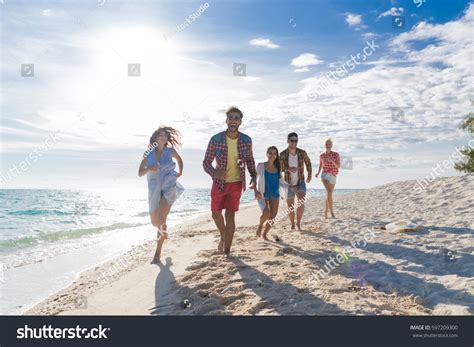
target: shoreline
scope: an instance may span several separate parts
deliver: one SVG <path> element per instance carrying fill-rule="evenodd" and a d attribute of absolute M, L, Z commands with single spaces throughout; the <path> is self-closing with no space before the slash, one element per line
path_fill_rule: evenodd
<path fill-rule="evenodd" d="M 82 297 L 96 293 L 111 283 L 115 282 L 122 276 L 130 272 L 136 267 L 149 265 L 150 269 L 158 266 L 149 264 L 156 246 L 156 240 L 151 240 L 139 245 L 135 246 L 126 253 L 92 266 L 78 273 L 72 282 L 43 299 L 32 305 L 21 313 L 21 315 L 62 314 L 69 311 L 73 314 L 82 314 L 84 301 Z M 203 211 L 203 215 L 198 216 L 174 226 L 175 230 L 170 235 L 163 248 L 162 263 L 167 259 L 169 253 L 176 255 L 176 250 L 182 248 L 179 242 L 192 239 L 192 244 L 188 244 L 183 248 L 189 251 L 198 244 L 198 250 L 194 252 L 192 257 L 184 257 L 178 272 L 185 271 L 182 266 L 191 264 L 198 252 L 212 247 L 218 237 L 218 232 L 210 215 Z M 243 213 L 247 217 L 247 210 L 252 216 L 258 208 L 255 201 L 242 204 L 237 215 Z M 74 301 L 69 297 L 74 293 Z M 258 216 L 254 216 L 253 220 L 257 220 Z M 198 227 L 198 232 L 192 230 Z M 56 307 L 59 303 L 63 307 Z M 56 308 L 50 308 L 51 304 Z M 240 221 L 245 224 L 245 221 Z"/>
<path fill-rule="evenodd" d="M 396 182 L 346 195 L 334 196 L 336 219 L 323 220 L 324 198 L 314 197 L 307 200 L 302 232 L 290 230 L 287 220 L 276 223 L 268 236 L 278 235 L 280 240 L 267 242 L 256 239 L 255 232 L 260 211 L 257 205 L 242 207 L 236 217 L 237 228 L 230 257 L 226 258 L 216 251 L 218 234 L 210 215 L 177 228 L 176 237 L 166 242 L 163 251 L 163 264 L 159 266 L 148 265 L 154 249 L 153 241 L 133 258 L 123 270 L 118 272 L 103 285 L 96 284 L 100 269 L 108 268 L 116 259 L 81 275 L 73 284 L 43 301 L 24 313 L 37 315 L 52 314 L 85 315 L 286 315 L 474 315 L 474 309 L 474 230 L 474 225 L 468 217 L 474 203 L 468 194 L 474 190 L 474 175 L 464 175 L 437 179 L 421 193 L 415 193 L 412 188 L 415 181 Z M 315 281 L 316 274 L 323 270 L 329 259 L 337 257 L 342 248 L 352 245 L 352 241 L 364 236 L 369 229 L 371 236 L 365 243 L 354 248 L 354 253 Z M 421 231 L 407 233 L 390 233 L 381 228 L 388 223 L 399 219 L 410 219 L 422 225 Z M 184 300 L 191 303 L 190 307 L 183 307 Z M 171 257 L 172 264 L 166 264 L 166 257 Z M 451 213 L 445 214 L 448 206 Z"/>

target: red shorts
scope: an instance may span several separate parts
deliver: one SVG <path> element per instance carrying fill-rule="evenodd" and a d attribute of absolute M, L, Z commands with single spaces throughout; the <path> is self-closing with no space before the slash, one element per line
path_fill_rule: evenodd
<path fill-rule="evenodd" d="M 211 191 L 211 211 L 216 212 L 220 211 L 224 209 L 231 212 L 235 212 L 239 210 L 240 199 L 242 191 L 242 182 L 240 181 L 238 182 L 226 183 L 224 187 L 224 191 L 219 190 L 219 189 L 214 181 Z"/>

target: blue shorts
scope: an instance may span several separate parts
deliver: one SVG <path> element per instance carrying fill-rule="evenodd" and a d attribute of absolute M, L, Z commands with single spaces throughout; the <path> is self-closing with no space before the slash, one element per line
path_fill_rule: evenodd
<path fill-rule="evenodd" d="M 321 175 L 321 179 L 324 180 L 326 180 L 331 184 L 335 185 L 336 183 L 336 176 L 330 173 L 322 173 Z"/>
<path fill-rule="evenodd" d="M 301 183 L 294 186 L 288 186 L 288 193 L 287 197 L 288 199 L 293 198 L 295 197 L 295 193 L 294 190 L 296 190 L 298 192 L 306 192 L 306 184 L 303 180 Z"/>

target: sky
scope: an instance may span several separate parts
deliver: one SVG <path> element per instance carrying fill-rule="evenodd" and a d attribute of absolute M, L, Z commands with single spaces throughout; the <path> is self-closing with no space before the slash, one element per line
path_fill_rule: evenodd
<path fill-rule="evenodd" d="M 468 146 L 469 136 L 458 129 L 463 119 L 474 107 L 474 25 L 474 3 L 460 0 L 274 1 L 123 1 L 101 0 L 63 1 L 26 1 L 0 0 L 1 29 L 0 102 L 0 188 L 52 188 L 75 189 L 115 188 L 146 188 L 145 179 L 137 176 L 138 167 L 152 132 L 161 124 L 176 127 L 183 134 L 183 146 L 178 150 L 184 161 L 184 173 L 181 182 L 185 187 L 210 187 L 212 179 L 203 172 L 202 161 L 207 144 L 212 135 L 225 129 L 225 109 L 234 104 L 244 111 L 241 131 L 252 137 L 256 162 L 264 160 L 266 148 L 274 144 L 281 152 L 286 146 L 287 133 L 294 131 L 299 134 L 299 147 L 308 151 L 315 172 L 326 138 L 333 138 L 334 148 L 348 165 L 338 176 L 337 188 L 365 188 L 396 181 L 422 178 L 431 174 L 434 166 L 452 157 L 457 147 Z M 435 173 L 443 176 L 458 175 L 452 168 Z M 324 188 L 319 180 L 313 180 L 310 188 Z"/>

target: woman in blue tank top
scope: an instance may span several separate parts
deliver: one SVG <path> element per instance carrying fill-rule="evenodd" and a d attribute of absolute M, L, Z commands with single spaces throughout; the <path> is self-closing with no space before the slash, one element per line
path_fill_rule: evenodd
<path fill-rule="evenodd" d="M 175 148 L 180 145 L 180 135 L 178 131 L 170 127 L 161 127 L 153 133 L 150 139 L 149 149 L 145 153 L 139 168 L 139 177 L 147 175 L 148 187 L 148 195 L 149 211 L 152 225 L 157 228 L 157 248 L 153 259 L 151 263 L 156 263 L 160 261 L 162 245 L 168 237 L 166 221 L 172 205 L 182 193 L 185 189 L 177 182 L 177 178 L 182 175 L 183 166 L 183 162 Z M 172 159 L 174 158 L 178 164 L 179 172 L 175 172 L 176 164 Z"/>
<path fill-rule="evenodd" d="M 269 231 L 274 223 L 278 211 L 280 195 L 280 187 L 285 184 L 281 177 L 281 167 L 278 149 L 274 146 L 272 146 L 267 149 L 267 161 L 257 164 L 257 185 L 254 189 L 256 198 L 262 211 L 258 228 L 256 233 L 257 237 L 261 237 L 265 240 L 268 240 L 267 236 Z M 278 239 L 277 235 L 275 238 Z"/>

